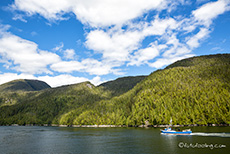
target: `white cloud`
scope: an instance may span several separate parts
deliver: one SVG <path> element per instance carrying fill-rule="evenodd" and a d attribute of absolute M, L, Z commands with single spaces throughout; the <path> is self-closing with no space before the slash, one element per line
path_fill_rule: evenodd
<path fill-rule="evenodd" d="M 158 69 L 170 64 L 178 60 L 179 60 L 190 57 L 195 56 L 194 54 L 191 54 L 191 50 L 187 48 L 186 44 L 185 44 L 181 42 L 180 41 L 174 33 L 170 34 L 166 34 L 168 35 L 163 37 L 167 43 L 159 45 L 156 44 L 157 49 L 163 53 L 161 58 L 156 59 L 156 61 L 154 62 L 149 62 L 151 61 L 145 62 L 151 67 L 153 67 Z M 154 58 L 150 59 L 151 60 Z"/>
<path fill-rule="evenodd" d="M 149 22 L 132 23 L 132 22 L 127 23 L 127 29 L 125 30 L 120 27 L 115 27 L 108 30 L 97 30 L 91 31 L 87 34 L 86 41 L 86 46 L 90 49 L 92 49 L 98 53 L 102 54 L 102 59 L 108 63 L 113 63 L 112 66 L 122 66 L 126 62 L 128 62 L 128 65 L 132 65 L 136 64 L 139 65 L 147 62 L 147 60 L 151 60 L 159 54 L 159 49 L 153 47 L 144 49 L 140 49 L 142 41 L 148 36 L 158 36 L 165 35 L 165 33 L 171 33 L 171 31 L 176 29 L 179 27 L 179 23 L 175 19 L 171 18 L 159 19 L 159 17 L 155 16 L 154 20 L 149 23 Z M 147 51 L 150 52 L 150 50 L 155 50 L 152 55 L 147 58 Z M 151 46 L 152 42 L 148 45 Z M 133 52 L 135 56 L 132 56 Z"/>
<path fill-rule="evenodd" d="M 64 49 L 64 43 L 63 42 L 59 42 L 61 43 L 51 50 L 56 51 L 63 52 L 64 58 L 67 59 L 74 59 L 75 54 L 75 50 L 73 49 L 65 49 L 64 51 L 63 47 Z"/>
<path fill-rule="evenodd" d="M 9 26 L 1 26 L 0 33 L 0 63 L 4 63 L 4 67 L 7 69 L 12 69 L 22 73 L 33 74 L 40 74 L 44 73 L 53 74 L 53 71 L 64 73 L 71 73 L 75 71 L 82 72 L 86 72 L 92 75 L 105 75 L 111 73 L 118 74 L 122 73 L 117 69 L 113 69 L 114 65 L 103 61 L 99 61 L 95 59 L 91 59 L 87 58 L 80 61 L 63 61 L 60 56 L 54 53 L 48 51 L 40 50 L 37 44 L 33 42 L 23 39 L 8 32 L 5 31 L 8 30 Z M 56 47 L 52 50 L 57 50 L 63 53 L 63 58 L 68 59 L 74 59 L 75 53 L 74 49 L 69 49 L 63 50 L 64 44 L 62 43 Z"/>
<path fill-rule="evenodd" d="M 160 58 L 155 61 L 156 62 L 150 63 L 149 64 L 150 66 L 155 68 L 159 68 L 158 69 L 163 67 L 164 66 L 171 64 L 179 60 L 195 56 L 194 54 L 188 54 L 181 56 L 177 56 L 170 58 L 165 57 L 167 58 Z"/>
<path fill-rule="evenodd" d="M 76 77 L 71 75 L 65 74 L 60 75 L 56 76 L 40 76 L 36 77 L 32 75 L 26 74 L 7 73 L 6 73 L 2 74 L 0 74 L 0 84 L 2 84 L 13 80 L 20 79 L 34 79 L 43 81 L 50 85 L 52 87 L 56 87 L 64 85 L 74 84 L 83 82 L 88 81 L 89 81 L 93 84 L 97 86 L 103 82 L 99 76 L 97 76 L 91 79 L 89 79 L 82 77 Z"/>
<path fill-rule="evenodd" d="M 130 63 L 127 64 L 130 65 L 135 65 L 140 66 L 142 64 L 148 63 L 148 61 L 153 59 L 159 55 L 160 54 L 160 50 L 166 47 L 165 45 L 158 45 L 160 46 L 152 44 L 150 45 L 152 46 L 142 49 L 141 49 L 135 52 L 134 55 L 131 59 Z"/>
<path fill-rule="evenodd" d="M 90 74 L 91 75 L 105 75 L 116 71 L 114 69 L 113 71 L 111 64 L 106 64 L 94 59 L 85 59 L 80 62 L 78 61 L 62 61 L 58 63 L 55 63 L 51 65 L 51 69 L 58 72 L 65 73 L 70 73 L 75 71 L 82 72 L 86 72 Z"/>
<path fill-rule="evenodd" d="M 149 10 L 154 9 L 160 10 L 166 7 L 166 1 L 164 0 L 145 0 L 145 3 L 141 0 L 89 0 L 84 0 L 79 3 L 78 2 L 74 8 L 73 7 L 73 12 L 76 14 L 78 19 L 84 23 L 88 23 L 93 26 L 102 26 L 117 25 L 121 25 L 126 22 L 137 17 L 138 17 Z"/>
<path fill-rule="evenodd" d="M 102 81 L 101 77 L 97 76 L 95 77 L 91 80 L 89 81 L 92 83 L 97 86 L 104 82 L 107 82 L 103 80 Z"/>
<path fill-rule="evenodd" d="M 97 86 L 98 85 L 102 83 L 101 78 L 98 76 L 97 76 L 92 79 L 91 80 L 84 77 L 77 77 L 67 74 L 61 74 L 63 75 L 53 76 L 41 76 L 36 78 L 36 79 L 44 81 L 50 85 L 52 87 L 56 87 L 64 85 L 74 84 L 83 82 L 88 81 L 89 81 L 93 84 Z"/>
<path fill-rule="evenodd" d="M 207 38 L 210 32 L 207 28 L 201 28 L 199 32 L 195 35 L 189 38 L 189 39 L 186 43 L 188 44 L 191 49 L 199 47 L 200 43 L 200 41 L 206 38 L 206 36 Z"/>
<path fill-rule="evenodd" d="M 198 9 L 192 12 L 193 16 L 194 14 L 195 19 L 199 21 L 200 23 L 205 25 L 205 26 L 209 27 L 209 26 L 212 22 L 212 20 L 216 18 L 218 15 L 222 14 L 230 9 L 230 1 L 228 0 L 217 0 L 219 1 L 211 2 L 207 3 L 203 5 Z"/>
<path fill-rule="evenodd" d="M 109 62 L 115 64 L 110 67 L 118 67 L 123 65 L 127 62 L 127 65 L 137 65 L 148 64 L 152 67 L 157 66 L 164 66 L 162 65 L 153 65 L 151 61 L 158 56 L 162 54 L 163 58 L 161 64 L 169 64 L 169 62 L 173 62 L 177 59 L 181 59 L 181 57 L 187 57 L 195 54 L 190 54 L 192 50 L 200 46 L 203 40 L 206 39 L 211 31 L 209 27 L 203 27 L 204 23 L 197 19 L 203 16 L 198 14 L 202 10 L 206 10 L 206 6 L 211 6 L 212 3 L 208 3 L 193 11 L 191 15 L 187 18 L 183 17 L 170 17 L 160 18 L 157 14 L 149 23 L 148 21 L 132 22 L 131 21 L 126 23 L 126 27 L 125 29 L 121 26 L 117 26 L 107 29 L 98 29 L 90 31 L 87 35 L 85 44 L 88 48 L 93 50 L 98 53 L 102 54 L 103 61 Z M 151 46 L 153 42 L 149 44 L 146 48 L 143 48 L 141 44 L 144 39 L 151 36 L 155 37 L 156 46 Z M 224 12 L 219 12 L 214 15 L 210 15 L 205 21 L 209 23 L 218 15 Z M 197 29 L 201 29 L 198 33 L 194 34 L 192 32 Z"/>
<path fill-rule="evenodd" d="M 25 23 L 27 23 L 27 19 L 26 21 L 21 14 L 17 14 L 11 19 L 15 20 L 19 20 Z"/>
<path fill-rule="evenodd" d="M 19 74 L 19 75 L 15 73 L 3 73 L 5 74 L 0 74 L 0 84 L 1 84 L 17 79 L 33 79 L 36 78 L 32 75 L 24 74 Z"/>
<path fill-rule="evenodd" d="M 224 51 L 224 49 L 220 47 L 213 47 L 211 50 L 211 51 L 215 51 L 219 52 Z"/>
<path fill-rule="evenodd" d="M 52 70 L 59 72 L 72 73 L 70 72 L 76 71 L 80 71 L 85 68 L 80 62 L 76 61 L 62 61 L 55 63 L 50 66 Z"/>
<path fill-rule="evenodd" d="M 59 42 L 61 43 L 51 50 L 58 51 L 59 51 L 63 49 L 64 45 L 64 43 L 63 42 Z"/>
<path fill-rule="evenodd" d="M 159 10 L 166 8 L 167 4 L 167 0 L 145 0 L 144 2 L 141 0 L 82 0 L 26 0 L 15 0 L 15 3 L 10 7 L 14 10 L 24 11 L 29 16 L 39 13 L 38 14 L 49 20 L 61 20 L 66 19 L 62 16 L 66 13 L 73 12 L 80 21 L 85 24 L 89 24 L 92 26 L 107 26 L 120 24 L 121 25 L 126 22 L 130 20 L 140 16 L 148 11 L 152 9 Z"/>
<path fill-rule="evenodd" d="M 141 39 L 142 40 L 143 39 L 142 34 L 138 31 L 128 31 L 122 32 L 124 31 L 120 30 L 114 32 L 112 31 L 106 32 L 102 30 L 94 30 L 96 31 L 91 31 L 87 36 L 86 46 L 90 49 L 93 49 L 97 53 L 101 53 L 103 58 L 110 62 L 116 62 L 123 63 L 123 62 L 128 60 L 129 53 L 134 50 L 139 48 L 138 47 Z"/>
<path fill-rule="evenodd" d="M 62 15 L 71 11 L 71 0 L 54 0 L 56 1 L 50 0 L 15 0 L 14 5 L 13 3 L 11 7 L 14 11 L 15 10 L 25 11 L 27 16 L 31 16 L 38 13 L 49 20 L 61 20 L 65 19 L 62 16 Z M 72 2 L 74 2 L 73 0 Z"/>
<path fill-rule="evenodd" d="M 11 27 L 10 25 L 4 25 L 0 23 L 0 36 L 6 33 Z"/>
<path fill-rule="evenodd" d="M 92 75 L 92 74 L 99 75 L 105 75 L 111 73 L 112 69 L 113 68 L 109 65 L 111 64 L 107 64 L 106 66 L 106 64 L 94 59 L 85 59 L 81 62 L 85 67 L 84 71 L 87 72 Z"/>
<path fill-rule="evenodd" d="M 67 59 L 74 59 L 75 54 L 75 50 L 73 49 L 67 49 L 63 51 L 64 53 L 64 57 Z"/>
<path fill-rule="evenodd" d="M 176 19 L 170 18 L 160 19 L 157 15 L 154 20 L 152 20 L 150 24 L 146 24 L 146 25 L 143 30 L 144 36 L 158 35 L 162 35 L 167 31 L 165 30 L 170 30 L 175 29 L 181 24 L 179 23 L 175 20 Z"/>
<path fill-rule="evenodd" d="M 163 0 L 133 0 L 58 0 L 54 1 L 50 0 L 16 0 L 12 7 L 15 11 L 24 11 L 26 15 L 30 16 L 35 14 L 39 14 L 50 21 L 55 20 L 61 20 L 65 19 L 63 15 L 72 12 L 76 15 L 76 18 L 82 22 L 90 30 L 86 34 L 86 39 L 85 46 L 89 49 L 93 50 L 94 54 L 99 54 L 101 57 L 97 59 L 83 59 L 79 61 L 74 60 L 75 53 L 73 49 L 63 49 L 64 45 L 63 42 L 52 50 L 61 51 L 66 61 L 58 60 L 48 64 L 44 63 L 42 70 L 49 65 L 52 70 L 64 73 L 70 73 L 76 71 L 81 72 L 85 72 L 96 75 L 103 75 L 111 73 L 118 74 L 122 73 L 121 67 L 125 65 L 138 65 L 147 64 L 151 67 L 159 68 L 183 58 L 193 56 L 192 50 L 200 46 L 203 40 L 208 37 L 211 31 L 210 25 L 215 18 L 230 9 L 230 0 L 220 0 L 213 2 L 208 2 L 197 9 L 192 11 L 190 15 L 175 16 L 171 16 L 170 12 L 176 9 L 177 5 L 188 5 L 191 1 L 179 0 L 181 1 Z M 158 15 L 151 16 L 149 13 L 144 20 L 141 16 L 151 11 L 156 11 Z M 162 17 L 160 11 L 165 9 L 168 14 Z M 33 49 L 37 54 L 42 55 L 37 46 Z M 148 38 L 149 43 L 144 45 L 141 42 Z M 206 2 L 206 0 L 197 0 L 199 4 Z M 14 60 L 20 67 L 15 69 L 23 68 L 21 64 Z M 194 30 L 200 30 L 195 35 Z M 163 57 L 153 62 L 159 56 Z M 12 66 L 9 60 L 7 66 Z"/>
<path fill-rule="evenodd" d="M 3 60 L 10 62 L 11 64 L 10 68 L 15 70 L 19 72 L 34 74 L 47 73 L 53 73 L 46 67 L 49 65 L 57 62 L 60 61 L 60 57 L 57 55 L 53 53 L 46 51 L 41 50 L 39 49 L 37 44 L 33 42 L 26 40 L 12 34 L 5 32 L 0 37 L 0 56 L 1 56 Z"/>

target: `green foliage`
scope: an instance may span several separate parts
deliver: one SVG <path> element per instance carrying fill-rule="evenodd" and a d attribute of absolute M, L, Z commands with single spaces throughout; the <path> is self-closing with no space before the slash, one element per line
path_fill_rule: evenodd
<path fill-rule="evenodd" d="M 73 114 L 75 117 L 79 111 L 82 111 L 78 109 L 82 107 L 85 109 L 89 106 L 102 99 L 106 99 L 106 93 L 105 93 L 88 82 L 84 82 L 79 84 L 49 89 L 37 92 L 33 92 L 25 94 L 25 97 L 21 96 L 17 93 L 21 98 L 17 104 L 9 106 L 2 106 L 0 109 L 0 125 L 7 124 L 18 123 L 29 124 L 33 123 L 42 124 L 50 124 L 52 123 L 57 124 L 61 122 L 63 124 L 72 124 L 75 118 L 71 117 L 71 110 L 75 111 Z"/>
<path fill-rule="evenodd" d="M 23 79 L 19 79 L 21 80 L 16 80 L 0 85 L 0 92 L 3 93 L 7 92 L 24 91 L 37 91 L 49 88 L 51 88 L 48 84 L 42 81 L 36 80 L 31 80 Z"/>
<path fill-rule="evenodd" d="M 149 124 L 168 124 L 172 116 L 173 124 L 207 124 L 211 123 L 220 124 L 230 124 L 230 54 L 224 54 L 222 55 L 215 55 L 196 57 L 179 61 L 167 67 L 163 70 L 159 70 L 154 72 L 147 77 L 127 78 L 121 78 L 114 81 L 103 84 L 98 87 L 94 86 L 88 82 L 73 85 L 33 92 L 13 92 L 0 95 L 0 125 L 13 124 L 13 123 L 24 124 L 45 124 L 86 125 L 102 124 L 117 125 L 138 125 L 145 124 L 147 120 Z"/>
<path fill-rule="evenodd" d="M 115 80 L 106 82 L 101 84 L 101 85 L 98 86 L 100 87 L 104 88 L 103 89 L 111 92 L 113 96 L 117 96 L 122 94 L 132 89 L 136 84 L 145 79 L 146 76 L 136 76 L 134 77 L 127 77 L 119 78 Z"/>
<path fill-rule="evenodd" d="M 145 124 L 145 120 L 152 124 L 168 124 L 172 116 L 174 124 L 203 124 L 214 123 L 218 124 L 223 123 L 230 123 L 230 78 L 230 57 L 229 53 L 224 55 L 204 56 L 183 60 L 172 65 L 163 70 L 160 70 L 153 73 L 144 80 L 136 85 L 132 90 L 118 97 L 115 97 L 109 100 L 97 102 L 94 108 L 90 108 L 92 113 L 89 114 L 93 115 L 97 115 L 97 120 L 95 118 L 95 123 L 99 119 L 105 124 L 115 124 L 138 125 Z M 88 118 L 87 114 L 84 111 L 80 116 L 82 121 Z"/>

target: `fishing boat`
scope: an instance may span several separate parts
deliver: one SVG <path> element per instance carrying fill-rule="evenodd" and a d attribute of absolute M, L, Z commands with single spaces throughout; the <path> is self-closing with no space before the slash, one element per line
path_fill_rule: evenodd
<path fill-rule="evenodd" d="M 171 127 L 172 125 L 172 120 L 171 118 L 169 127 L 165 128 L 166 129 L 161 130 L 161 134 L 174 135 L 190 135 L 192 133 L 191 129 L 186 129 L 181 131 L 181 130 L 176 131 L 176 130 L 171 129 L 170 125 Z"/>
<path fill-rule="evenodd" d="M 162 130 L 161 131 L 162 134 L 173 135 L 189 135 L 193 132 L 189 129 L 184 130 L 180 131 L 177 131 L 170 128 L 172 127 L 167 127 L 169 128 L 164 128 L 166 129 Z"/>

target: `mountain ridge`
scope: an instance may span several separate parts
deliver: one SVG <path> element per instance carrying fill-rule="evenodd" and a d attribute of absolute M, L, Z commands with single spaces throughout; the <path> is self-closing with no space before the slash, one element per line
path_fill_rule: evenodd
<path fill-rule="evenodd" d="M 128 76 L 126 77 L 121 77 L 114 80 L 108 81 L 109 82 L 105 82 L 99 85 L 98 87 L 102 87 L 106 90 L 107 90 L 111 91 L 112 95 L 117 96 L 122 94 L 132 89 L 136 84 L 140 82 L 144 79 L 145 79 L 146 76 Z"/>
<path fill-rule="evenodd" d="M 113 125 L 141 125 L 147 123 L 151 125 L 160 124 L 167 124 L 172 116 L 174 124 L 230 124 L 230 68 L 230 54 L 222 54 L 220 55 L 211 55 L 191 58 L 175 62 L 162 70 L 158 70 L 145 77 L 138 82 L 134 79 L 135 86 L 124 90 L 121 94 L 112 92 L 111 89 L 106 89 L 100 85 L 96 86 L 88 82 L 54 88 L 50 88 L 40 91 L 33 91 L 22 95 L 16 92 L 14 102 L 10 105 L 2 105 L 8 100 L 0 96 L 0 125 L 13 124 L 13 123 L 22 124 L 49 124 L 72 125 L 98 125 L 102 124 Z M 111 87 L 116 85 L 116 82 L 123 83 L 118 80 L 113 81 L 110 88 L 119 89 L 119 87 Z"/>
<path fill-rule="evenodd" d="M 14 80 L 0 85 L 0 92 L 21 91 L 36 91 L 43 90 L 49 88 L 51 88 L 51 86 L 49 86 L 46 82 L 38 80 L 26 79 L 16 79 L 18 80 Z"/>

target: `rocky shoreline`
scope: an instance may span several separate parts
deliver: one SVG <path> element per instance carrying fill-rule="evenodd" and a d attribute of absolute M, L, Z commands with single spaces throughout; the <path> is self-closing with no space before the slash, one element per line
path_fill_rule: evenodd
<path fill-rule="evenodd" d="M 125 127 L 131 127 L 148 128 L 156 128 L 169 127 L 169 125 L 66 125 L 50 124 L 29 124 L 21 125 L 17 124 L 13 124 L 11 125 L 3 125 L 6 126 L 44 126 L 49 127 L 47 126 L 56 127 L 65 127 L 82 128 L 107 128 L 114 127 L 112 128 Z M 173 125 L 170 127 L 190 127 L 205 126 L 209 126 L 213 127 L 218 126 L 230 126 L 230 124 L 212 124 L 202 125 L 196 124 L 192 124 L 190 125 Z"/>

